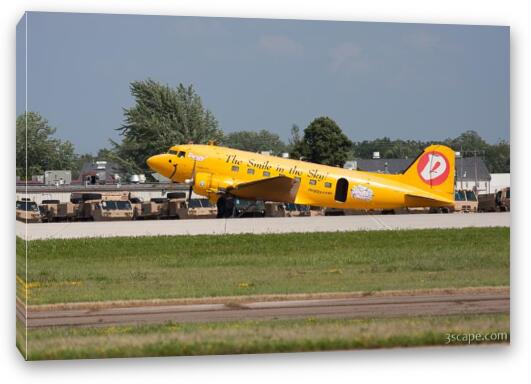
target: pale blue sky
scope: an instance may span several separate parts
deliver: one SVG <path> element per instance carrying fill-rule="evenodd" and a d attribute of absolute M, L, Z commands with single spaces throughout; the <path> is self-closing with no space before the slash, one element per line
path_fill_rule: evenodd
<path fill-rule="evenodd" d="M 393 138 L 435 140 L 453 137 L 468 129 L 477 130 L 489 143 L 509 138 L 509 27 L 383 23 L 339 22 L 91 14 L 45 13 L 29 12 L 27 16 L 28 46 L 28 109 L 44 115 L 57 130 L 57 136 L 72 141 L 79 153 L 90 152 L 109 146 L 108 139 L 121 140 L 115 130 L 123 121 L 123 108 L 134 104 L 129 92 L 129 82 L 148 78 L 174 86 L 180 83 L 193 84 L 207 108 L 213 112 L 224 132 L 267 129 L 287 140 L 292 123 L 305 128 L 313 118 L 323 115 L 333 118 L 353 141 L 386 136 Z M 17 114 L 24 112 L 24 18 L 17 28 Z"/>

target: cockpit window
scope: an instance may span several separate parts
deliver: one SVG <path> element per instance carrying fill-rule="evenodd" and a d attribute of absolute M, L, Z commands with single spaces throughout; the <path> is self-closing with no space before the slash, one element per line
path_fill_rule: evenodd
<path fill-rule="evenodd" d="M 168 152 L 168 154 L 175 155 L 177 154 L 177 151 L 175 150 L 170 149 Z"/>
<path fill-rule="evenodd" d="M 184 158 L 186 156 L 186 152 L 182 151 L 179 151 L 177 155 L 179 158 Z"/>

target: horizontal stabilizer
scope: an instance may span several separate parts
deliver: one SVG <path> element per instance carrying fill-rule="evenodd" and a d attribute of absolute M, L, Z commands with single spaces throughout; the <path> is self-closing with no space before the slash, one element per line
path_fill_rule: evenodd
<path fill-rule="evenodd" d="M 405 194 L 405 206 L 410 207 L 424 207 L 431 206 L 429 207 L 437 206 L 444 207 L 453 205 L 454 201 L 438 197 L 434 198 L 428 198 L 430 197 L 409 194 Z"/>

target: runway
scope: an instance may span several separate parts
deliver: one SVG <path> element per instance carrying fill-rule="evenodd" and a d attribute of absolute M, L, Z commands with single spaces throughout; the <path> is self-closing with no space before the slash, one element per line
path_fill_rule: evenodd
<path fill-rule="evenodd" d="M 80 238 L 95 237 L 151 236 L 202 235 L 214 235 L 251 233 L 256 234 L 302 232 L 323 232 L 377 230 L 394 230 L 442 228 L 487 227 L 499 226 L 510 227 L 510 212 L 506 213 L 450 214 L 424 214 L 378 215 L 324 216 L 285 218 L 254 218 L 220 219 L 170 220 L 138 221 L 51 223 L 37 223 L 27 224 L 16 221 L 16 235 L 27 240 Z"/>
<path fill-rule="evenodd" d="M 389 295 L 310 299 L 302 300 L 260 301 L 224 303 L 215 302 L 211 303 L 176 305 L 151 305 L 92 308 L 65 309 L 31 308 L 26 312 L 23 304 L 17 300 L 17 317 L 30 328 L 65 326 L 75 327 L 165 323 L 170 321 L 179 323 L 188 322 L 221 322 L 225 321 L 315 318 L 364 318 L 433 315 L 501 313 L 509 313 L 510 303 L 508 289 L 496 289 L 490 292 L 476 292 L 458 291 L 449 293 Z"/>

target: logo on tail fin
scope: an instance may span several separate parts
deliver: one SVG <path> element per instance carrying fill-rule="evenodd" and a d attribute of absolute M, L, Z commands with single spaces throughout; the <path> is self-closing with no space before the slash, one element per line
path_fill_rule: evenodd
<path fill-rule="evenodd" d="M 417 165 L 417 171 L 419 176 L 425 183 L 433 186 L 442 184 L 448 177 L 450 170 L 449 160 L 441 153 L 437 151 L 431 151 L 423 154 L 420 158 Z"/>

